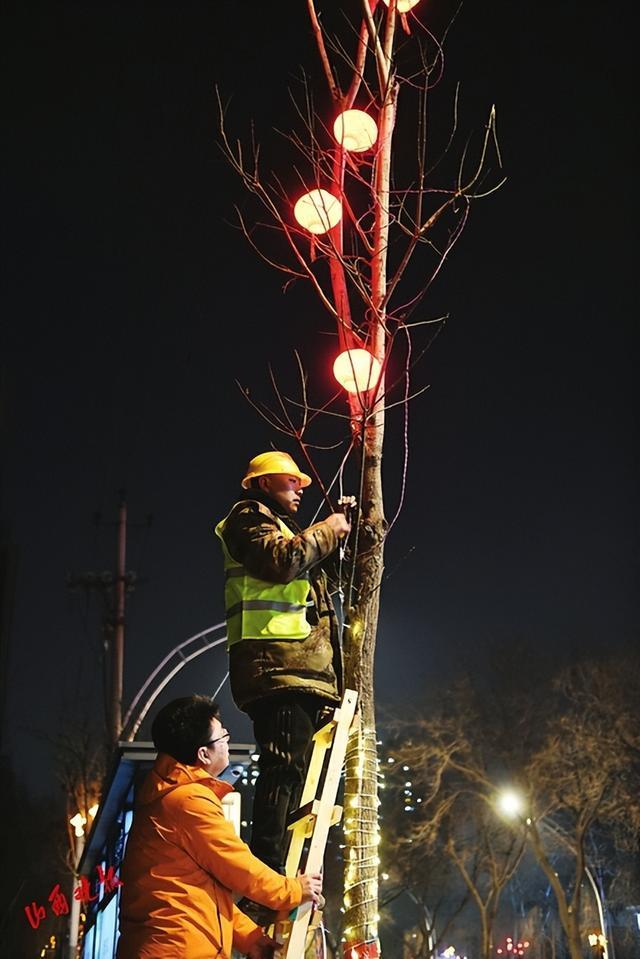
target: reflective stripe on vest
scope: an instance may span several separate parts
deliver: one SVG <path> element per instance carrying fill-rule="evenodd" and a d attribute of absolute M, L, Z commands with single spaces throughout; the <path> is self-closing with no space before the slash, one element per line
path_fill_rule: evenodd
<path fill-rule="evenodd" d="M 240 611 L 271 610 L 286 612 L 298 612 L 307 608 L 308 604 L 303 605 L 283 602 L 279 602 L 274 600 L 243 600 L 231 607 L 226 609 L 226 617 L 231 617 Z"/>
<path fill-rule="evenodd" d="M 225 603 L 228 635 L 227 642 L 229 647 L 245 639 L 260 640 L 278 639 L 282 640 L 305 639 L 312 630 L 305 616 L 310 589 L 309 579 L 305 576 L 286 584 L 273 583 L 254 577 L 230 555 L 223 538 L 224 526 L 228 517 L 225 517 L 214 529 L 220 539 L 224 555 L 225 573 Z M 294 534 L 278 517 L 274 516 L 283 538 L 292 539 Z"/>

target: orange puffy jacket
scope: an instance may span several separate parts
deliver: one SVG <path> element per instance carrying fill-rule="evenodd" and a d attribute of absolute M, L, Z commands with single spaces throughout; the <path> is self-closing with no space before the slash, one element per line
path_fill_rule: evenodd
<path fill-rule="evenodd" d="M 168 755 L 160 754 L 140 791 L 123 863 L 118 959 L 230 959 L 232 947 L 245 954 L 261 936 L 263 931 L 234 905 L 232 890 L 275 910 L 289 910 L 300 904 L 302 890 L 300 880 L 282 877 L 255 857 L 224 816 L 221 799 L 233 787 L 211 777 L 201 768 L 181 764 Z"/>

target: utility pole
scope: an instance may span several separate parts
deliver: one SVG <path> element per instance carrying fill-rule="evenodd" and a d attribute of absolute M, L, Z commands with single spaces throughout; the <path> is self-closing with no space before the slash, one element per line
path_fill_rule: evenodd
<path fill-rule="evenodd" d="M 109 695 L 108 718 L 109 734 L 112 745 L 117 744 L 122 730 L 122 711 L 124 664 L 124 647 L 126 614 L 126 594 L 134 590 L 137 580 L 136 572 L 126 571 L 126 558 L 127 528 L 132 525 L 128 522 L 125 490 L 118 490 L 119 501 L 117 527 L 117 549 L 115 574 L 108 571 L 98 573 L 90 572 L 67 575 L 67 584 L 69 588 L 100 592 L 105 602 L 105 647 L 109 652 Z M 133 524 L 137 526 L 150 526 L 153 517 L 149 516 L 145 524 Z M 100 525 L 99 514 L 96 518 L 96 523 Z"/>
<path fill-rule="evenodd" d="M 112 742 L 117 744 L 122 727 L 122 708 L 123 686 L 126 577 L 126 553 L 127 509 L 124 490 L 120 490 L 120 496 L 117 545 L 117 564 L 115 590 L 116 596 L 112 671 L 111 682 L 111 722 Z"/>

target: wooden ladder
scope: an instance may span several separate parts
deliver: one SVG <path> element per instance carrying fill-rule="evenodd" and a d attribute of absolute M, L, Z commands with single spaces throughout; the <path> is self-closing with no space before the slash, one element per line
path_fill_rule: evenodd
<path fill-rule="evenodd" d="M 335 805 L 350 732 L 354 720 L 358 694 L 352 690 L 346 690 L 341 703 L 334 711 L 333 717 L 315 733 L 313 749 L 299 807 L 291 816 L 288 828 L 292 833 L 285 866 L 285 876 L 295 877 L 300 869 L 305 841 L 310 839 L 304 866 L 304 873 L 321 873 L 329 828 L 340 821 L 343 808 Z M 313 903 L 307 902 L 302 904 L 285 920 L 276 921 L 274 935 L 282 945 L 277 956 L 288 959 L 303 959 L 307 933 L 312 918 Z M 328 753 L 329 758 L 320 794 L 316 795 Z"/>

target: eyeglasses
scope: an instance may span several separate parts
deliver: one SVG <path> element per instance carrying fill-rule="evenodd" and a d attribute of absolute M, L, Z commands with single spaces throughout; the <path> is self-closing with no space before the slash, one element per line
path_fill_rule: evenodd
<path fill-rule="evenodd" d="M 202 745 L 206 747 L 213 745 L 221 741 L 228 741 L 230 738 L 230 732 L 225 732 L 222 736 L 214 739 L 210 740 Z"/>

